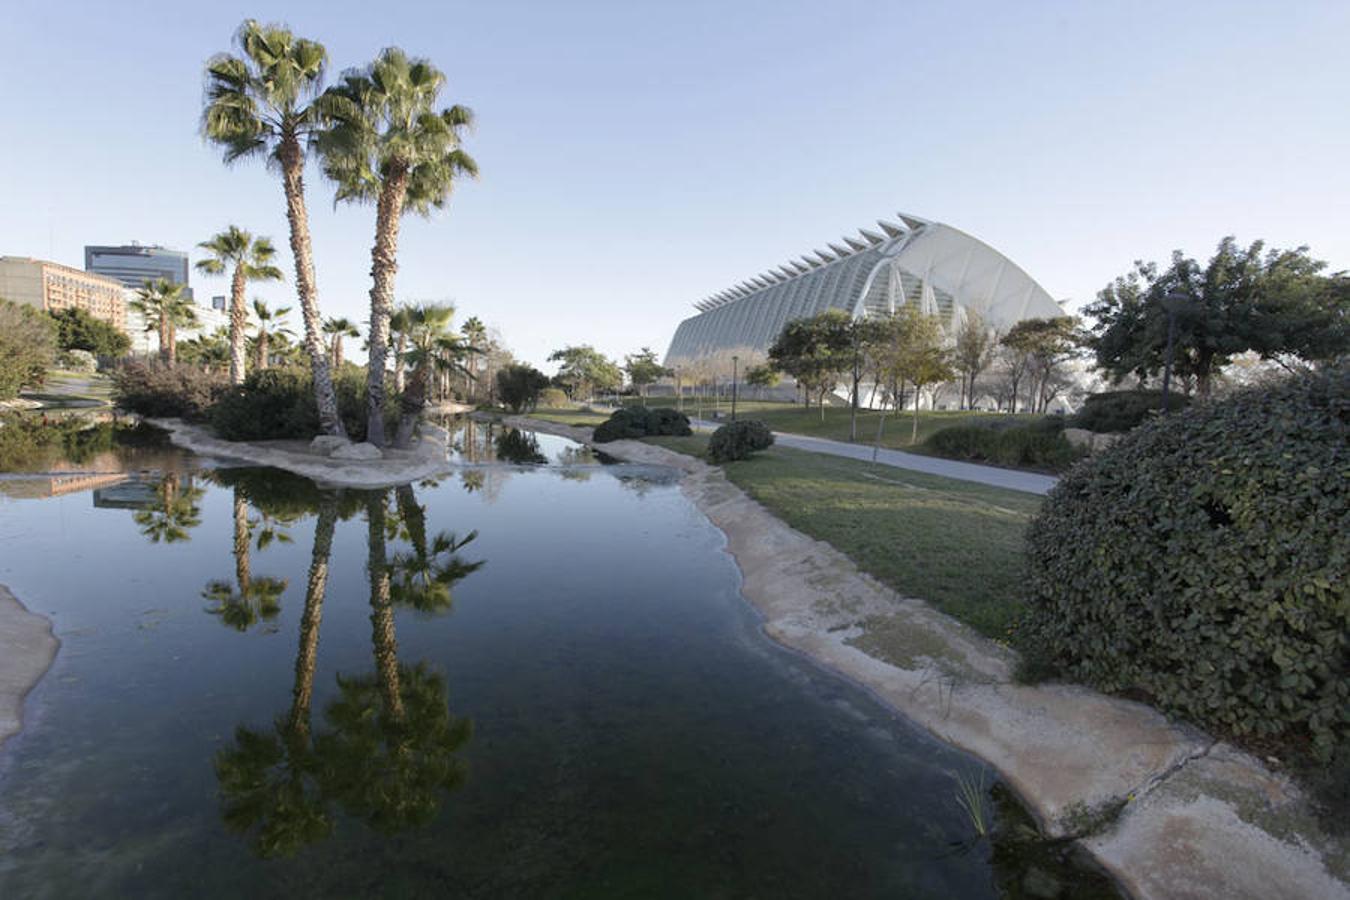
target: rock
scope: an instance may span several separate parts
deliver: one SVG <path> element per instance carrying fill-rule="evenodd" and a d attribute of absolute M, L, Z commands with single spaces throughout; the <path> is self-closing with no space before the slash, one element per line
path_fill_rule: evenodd
<path fill-rule="evenodd" d="M 364 443 L 350 444 L 339 447 L 330 453 L 330 458 L 346 460 L 371 460 L 382 459 L 382 453 L 379 448 L 370 443 Z"/>
<path fill-rule="evenodd" d="M 340 448 L 350 446 L 350 442 L 346 437 L 331 435 L 319 435 L 312 439 L 310 443 L 310 449 L 325 455 L 330 455 Z"/>
<path fill-rule="evenodd" d="M 1063 430 L 1064 438 L 1075 447 L 1085 448 L 1092 452 L 1099 452 L 1116 443 L 1122 438 L 1124 434 L 1114 433 L 1095 433 L 1085 429 L 1073 428 L 1067 428 Z"/>

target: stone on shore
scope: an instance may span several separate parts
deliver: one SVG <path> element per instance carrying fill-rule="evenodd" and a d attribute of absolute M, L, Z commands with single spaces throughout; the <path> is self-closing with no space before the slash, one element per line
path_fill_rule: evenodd
<path fill-rule="evenodd" d="M 320 435 L 313 438 L 310 443 L 310 450 L 327 455 L 331 455 L 338 449 L 349 446 L 351 442 L 346 437 L 334 435 Z"/>
<path fill-rule="evenodd" d="M 329 454 L 331 459 L 352 460 L 372 460 L 381 459 L 383 455 L 380 449 L 371 443 L 365 442 L 340 446 Z"/>

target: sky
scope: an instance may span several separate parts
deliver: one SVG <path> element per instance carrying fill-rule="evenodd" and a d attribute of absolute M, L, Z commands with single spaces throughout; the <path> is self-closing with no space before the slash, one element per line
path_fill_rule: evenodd
<path fill-rule="evenodd" d="M 646 2 L 276 2 L 248 10 L 221 3 L 16 1 L 0 26 L 0 252 L 83 266 L 83 245 L 140 241 L 186 250 L 232 223 L 288 246 L 281 182 L 258 161 L 227 167 L 199 134 L 203 66 L 247 16 L 281 23 L 327 46 L 332 77 L 393 45 L 429 59 L 448 75 L 443 101 L 472 106 L 478 121 L 465 146 L 482 169 L 434 218 L 403 221 L 397 289 L 401 301 L 448 301 L 496 328 L 517 356 L 549 370 L 550 351 L 586 342 L 617 359 L 646 345 L 663 352 L 693 302 L 900 211 L 944 222 L 981 238 L 1022 266 L 1055 297 L 1079 307 L 1139 258 L 1165 261 L 1175 248 L 1205 259 L 1224 234 L 1284 247 L 1306 245 L 1333 270 L 1350 269 L 1350 2 L 795 2 Z M 334 204 L 332 187 L 312 163 L 307 181 L 322 311 L 362 321 L 366 318 L 374 208 Z M 275 304 L 293 303 L 288 252 L 288 282 L 252 291 Z M 227 292 L 226 280 L 193 274 L 198 298 Z"/>

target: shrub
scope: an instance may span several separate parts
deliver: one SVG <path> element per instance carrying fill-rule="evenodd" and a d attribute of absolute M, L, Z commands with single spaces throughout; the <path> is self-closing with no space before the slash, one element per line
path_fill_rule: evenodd
<path fill-rule="evenodd" d="M 119 358 L 125 356 L 130 348 L 131 342 L 129 337 L 114 325 L 96 318 L 85 309 L 69 308 L 49 314 L 57 329 L 58 346 L 62 350 L 82 350 L 103 358 Z"/>
<path fill-rule="evenodd" d="M 995 419 L 989 424 L 965 424 L 942 429 L 925 440 L 925 447 L 936 455 L 955 459 L 979 461 L 1014 467 L 1035 468 L 1057 471 L 1065 469 L 1082 456 L 1082 451 L 1072 446 L 1063 435 L 1063 420 L 1058 417 L 1046 417 L 1031 423 L 1006 425 Z"/>
<path fill-rule="evenodd" d="M 537 400 L 537 404 L 546 408 L 560 408 L 568 405 L 568 400 L 565 392 L 557 388 L 549 387 L 541 391 Z"/>
<path fill-rule="evenodd" d="M 314 396 L 312 374 L 305 368 L 286 367 L 257 370 L 249 374 L 241 386 L 227 390 L 211 412 L 211 424 L 219 436 L 227 440 L 308 439 L 322 432 Z M 333 378 L 339 414 L 352 441 L 363 441 L 366 435 L 367 417 L 365 375 L 360 369 L 343 367 Z M 398 412 L 396 398 L 387 398 L 385 413 L 388 434 L 396 427 Z"/>
<path fill-rule="evenodd" d="M 1128 390 L 1098 393 L 1086 397 L 1080 411 L 1071 417 L 1071 426 L 1099 433 L 1123 432 L 1133 429 L 1161 410 L 1162 406 L 1161 391 L 1143 390 Z M 1169 397 L 1168 406 L 1171 411 L 1179 411 L 1189 404 L 1190 398 L 1173 392 Z"/>
<path fill-rule="evenodd" d="M 1274 388 L 1251 391 L 1149 422 L 1062 479 L 1028 530 L 1028 614 L 1018 633 L 1037 664 L 1110 692 L 1142 691 L 1160 705 L 1233 736 L 1264 736 L 1309 741 L 1319 759 L 1329 760 L 1350 734 L 1350 552 L 1350 375 L 1343 371 L 1291 379 Z"/>
<path fill-rule="evenodd" d="M 523 364 L 515 364 L 504 367 L 496 373 L 497 392 L 502 402 L 514 412 L 520 412 L 534 407 L 542 391 L 550 385 L 548 377 L 531 366 Z"/>
<path fill-rule="evenodd" d="M 639 406 L 618 409 L 603 423 L 594 430 L 593 439 L 600 443 L 621 439 L 633 439 L 648 436 L 686 436 L 692 434 L 688 417 L 673 408 L 667 407 L 648 408 Z"/>
<path fill-rule="evenodd" d="M 22 387 L 41 385 L 47 366 L 51 364 L 56 352 L 55 328 L 50 318 L 30 307 L 0 300 L 0 400 L 14 398 Z"/>
<path fill-rule="evenodd" d="M 221 373 L 211 372 L 188 365 L 150 365 L 132 362 L 112 372 L 113 398 L 117 406 L 146 416 L 157 417 L 177 417 L 192 420 L 202 420 L 227 388 L 227 377 Z"/>
<path fill-rule="evenodd" d="M 774 435 L 764 423 L 756 420 L 740 420 L 719 427 L 713 434 L 709 442 L 707 453 L 709 460 L 715 463 L 721 463 L 748 458 L 753 452 L 766 449 L 774 443 Z"/>

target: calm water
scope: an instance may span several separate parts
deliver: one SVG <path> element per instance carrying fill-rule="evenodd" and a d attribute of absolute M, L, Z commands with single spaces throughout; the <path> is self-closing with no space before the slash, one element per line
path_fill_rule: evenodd
<path fill-rule="evenodd" d="M 0 897 L 956 897 L 1116 895 L 1099 876 L 1026 851 L 1007 794 L 970 758 L 934 741 L 853 688 L 767 641 L 738 592 L 738 574 L 717 531 L 683 498 L 667 472 L 607 465 L 566 440 L 472 427 L 456 434 L 458 473 L 441 481 L 376 492 L 327 492 L 273 470 L 201 467 L 202 461 L 161 452 L 154 465 L 89 487 L 46 478 L 0 485 L 0 581 L 53 622 L 63 648 L 28 702 L 26 730 L 0 751 Z M 990 784 L 1001 840 L 980 840 L 956 801 L 955 773 Z"/>

